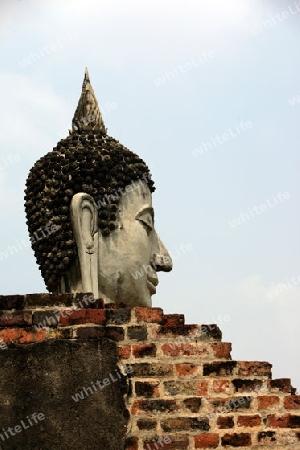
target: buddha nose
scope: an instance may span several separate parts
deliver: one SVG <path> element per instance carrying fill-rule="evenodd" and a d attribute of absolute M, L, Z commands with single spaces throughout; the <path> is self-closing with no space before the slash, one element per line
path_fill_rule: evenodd
<path fill-rule="evenodd" d="M 172 270 L 173 265 L 171 257 L 169 253 L 160 238 L 158 236 L 158 249 L 157 253 L 154 253 L 152 257 L 152 265 L 153 267 L 157 272 L 160 271 L 168 272 Z"/>

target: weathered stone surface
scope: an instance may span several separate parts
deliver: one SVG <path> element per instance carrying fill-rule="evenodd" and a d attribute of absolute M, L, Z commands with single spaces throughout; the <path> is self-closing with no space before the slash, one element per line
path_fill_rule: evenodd
<path fill-rule="evenodd" d="M 63 340 L 44 341 L 40 343 L 11 347 L 0 355 L 0 430 L 0 443 L 5 450 L 94 450 L 98 449 L 119 450 L 124 446 L 127 419 L 128 413 L 124 405 L 123 396 L 127 388 L 126 379 L 117 377 L 117 349 L 115 344 L 106 339 L 69 341 Z M 96 383 L 100 379 L 100 387 L 105 377 L 111 382 L 100 389 Z M 3 430 L 14 429 L 21 426 L 21 431 L 14 432 L 14 437 L 6 430 L 7 438 Z M 44 415 L 44 419 L 35 421 L 31 416 L 35 413 Z M 73 401 L 77 393 L 84 397 Z M 22 421 L 28 428 L 24 429 Z M 31 427 L 28 417 L 33 424 Z"/>
<path fill-rule="evenodd" d="M 33 249 L 47 288 L 50 292 L 73 293 L 92 292 L 95 299 L 102 298 L 105 303 L 122 302 L 129 306 L 151 306 L 151 296 L 155 294 L 158 281 L 157 272 L 172 270 L 172 259 L 155 230 L 151 193 L 155 190 L 149 169 L 139 156 L 127 149 L 116 140 L 108 136 L 89 77 L 86 71 L 82 88 L 82 93 L 72 123 L 72 130 L 69 136 L 59 142 L 55 148 L 37 161 L 29 173 L 25 191 L 25 205 L 28 228 Z M 157 309 L 140 312 L 139 321 L 163 322 L 162 311 Z"/>

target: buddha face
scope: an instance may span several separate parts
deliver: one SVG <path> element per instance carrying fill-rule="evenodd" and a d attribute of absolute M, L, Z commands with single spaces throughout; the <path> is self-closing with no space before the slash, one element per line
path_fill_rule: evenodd
<path fill-rule="evenodd" d="M 99 296 L 103 298 L 108 302 L 116 302 L 121 301 L 130 306 L 138 305 L 143 306 L 151 306 L 151 296 L 156 293 L 156 287 L 158 283 L 157 271 L 170 271 L 172 267 L 171 257 L 155 231 L 154 222 L 154 212 L 152 206 L 152 195 L 146 183 L 139 181 L 132 186 L 132 190 L 121 197 L 119 205 L 119 218 L 118 228 L 111 233 L 109 237 L 105 237 L 98 232 L 98 282 Z"/>

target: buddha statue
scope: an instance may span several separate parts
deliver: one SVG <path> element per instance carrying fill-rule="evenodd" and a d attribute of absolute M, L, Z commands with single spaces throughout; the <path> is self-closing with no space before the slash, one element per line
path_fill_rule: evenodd
<path fill-rule="evenodd" d="M 29 173 L 25 191 L 25 205 L 28 229 L 36 259 L 49 292 L 72 293 L 93 293 L 95 298 L 103 298 L 106 303 L 123 302 L 130 306 L 151 306 L 151 296 L 155 293 L 158 282 L 157 271 L 168 271 L 172 270 L 172 260 L 167 250 L 155 231 L 152 201 L 152 193 L 155 189 L 149 169 L 143 160 L 107 134 L 98 104 L 86 70 L 81 94 L 68 137 L 60 141 L 55 148 L 37 161 Z"/>

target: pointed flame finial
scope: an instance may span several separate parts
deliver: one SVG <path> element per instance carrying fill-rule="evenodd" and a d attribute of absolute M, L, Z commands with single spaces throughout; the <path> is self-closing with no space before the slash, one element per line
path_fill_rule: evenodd
<path fill-rule="evenodd" d="M 82 91 L 72 122 L 72 132 L 79 131 L 92 131 L 101 132 L 106 135 L 106 129 L 103 120 L 90 80 L 88 70 L 86 67 L 84 79 L 82 87 Z"/>

